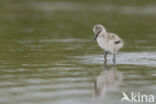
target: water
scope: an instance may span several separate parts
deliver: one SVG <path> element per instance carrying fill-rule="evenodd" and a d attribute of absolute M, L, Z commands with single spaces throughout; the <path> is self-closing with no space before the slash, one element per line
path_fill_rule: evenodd
<path fill-rule="evenodd" d="M 156 49 L 156 43 L 155 41 L 156 37 L 155 4 L 156 2 L 153 0 L 149 2 L 145 0 L 141 2 L 137 1 L 120 1 L 106 0 L 105 2 L 101 1 L 96 2 L 92 0 L 88 1 L 78 1 L 70 0 L 66 1 L 34 0 L 7 0 L 3 1 L 0 1 L 0 16 L 1 14 L 0 23 L 0 64 L 1 62 L 0 71 L 0 104 L 96 104 L 104 104 L 102 103 L 111 104 L 121 104 L 122 92 L 131 93 L 132 91 L 136 92 L 140 92 L 143 94 L 152 94 L 156 95 Z M 94 36 L 92 30 L 93 24 L 101 23 L 110 31 L 117 33 L 125 41 L 125 46 L 117 56 L 117 66 L 114 68 L 111 61 L 112 56 L 109 54 L 108 61 L 108 68 L 104 70 L 103 59 L 103 52 L 93 39 Z M 95 84 L 96 82 L 99 87 L 101 83 L 100 92 L 96 88 Z M 107 84 L 106 82 L 111 82 Z"/>

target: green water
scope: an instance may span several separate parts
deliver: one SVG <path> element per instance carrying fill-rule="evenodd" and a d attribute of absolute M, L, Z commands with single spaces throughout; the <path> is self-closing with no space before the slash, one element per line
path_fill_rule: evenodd
<path fill-rule="evenodd" d="M 143 0 L 139 1 L 133 0 L 129 1 L 115 0 L 95 0 L 76 0 L 21 0 L 1 0 L 0 3 L 0 77 L 0 104 L 121 104 L 122 93 L 123 91 L 129 94 L 132 92 L 139 92 L 143 94 L 152 94 L 156 96 L 156 46 L 155 38 L 156 40 L 156 4 L 155 0 Z M 103 52 L 93 39 L 94 35 L 92 29 L 95 24 L 103 24 L 107 29 L 107 30 L 118 34 L 125 42 L 124 48 L 119 53 L 117 57 L 117 64 L 116 69 L 112 68 L 111 55 L 107 58 L 109 59 L 108 64 L 110 71 L 105 71 L 103 64 Z M 97 98 L 95 92 L 95 82 L 101 78 L 101 82 L 109 81 L 109 77 L 115 80 L 110 85 L 102 87 L 107 91 L 101 92 L 103 94 Z"/>

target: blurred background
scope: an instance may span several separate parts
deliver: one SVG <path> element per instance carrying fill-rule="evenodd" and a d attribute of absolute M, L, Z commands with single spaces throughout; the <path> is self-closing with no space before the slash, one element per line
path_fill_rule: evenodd
<path fill-rule="evenodd" d="M 122 90 L 128 93 L 135 92 L 140 92 L 144 94 L 156 94 L 156 40 L 156 0 L 77 0 L 1 0 L 0 3 L 0 104 L 96 104 L 103 104 L 103 102 L 110 104 L 119 104 L 122 97 Z M 117 86 L 104 94 L 101 100 L 94 98 L 94 85 L 99 76 L 104 69 L 103 64 L 103 49 L 102 51 L 93 39 L 94 35 L 92 29 L 95 24 L 102 24 L 106 27 L 107 31 L 113 32 L 119 35 L 124 40 L 125 44 L 124 48 L 119 53 L 117 57 L 117 66 L 115 70 L 118 71 L 120 80 Z M 108 64 L 111 66 L 111 57 L 110 55 Z"/>

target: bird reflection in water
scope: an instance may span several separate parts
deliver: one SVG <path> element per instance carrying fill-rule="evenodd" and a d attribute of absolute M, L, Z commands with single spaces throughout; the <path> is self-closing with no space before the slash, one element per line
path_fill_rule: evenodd
<path fill-rule="evenodd" d="M 104 69 L 97 78 L 94 84 L 94 98 L 105 98 L 103 97 L 107 94 L 106 93 L 114 89 L 115 88 L 117 88 L 118 84 L 121 82 L 122 78 L 122 74 L 117 70 L 116 66 L 113 66 L 109 68 L 107 65 L 107 62 L 104 62 Z"/>

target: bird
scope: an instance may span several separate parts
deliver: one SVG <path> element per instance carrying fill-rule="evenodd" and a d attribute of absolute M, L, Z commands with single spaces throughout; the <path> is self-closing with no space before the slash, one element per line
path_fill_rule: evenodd
<path fill-rule="evenodd" d="M 116 55 L 119 50 L 123 47 L 124 43 L 122 39 L 116 34 L 115 33 L 107 32 L 104 26 L 100 24 L 96 24 L 98 25 L 94 25 L 93 30 L 93 31 L 95 35 L 94 40 L 96 40 L 98 44 L 100 47 L 101 48 L 104 50 L 104 60 L 106 63 L 107 59 L 107 54 L 110 53 L 114 56 L 113 57 L 112 60 L 114 65 L 116 65 Z"/>

